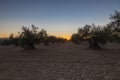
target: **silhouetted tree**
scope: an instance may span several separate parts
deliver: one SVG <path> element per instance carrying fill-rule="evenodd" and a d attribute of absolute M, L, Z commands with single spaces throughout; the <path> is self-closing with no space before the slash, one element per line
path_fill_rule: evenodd
<path fill-rule="evenodd" d="M 75 43 L 76 44 L 81 44 L 79 43 L 83 41 L 83 37 L 79 34 L 72 34 L 71 39 L 71 41 Z"/>
<path fill-rule="evenodd" d="M 9 38 L 11 45 L 13 45 L 15 41 L 14 40 L 14 34 L 12 32 L 9 37 Z"/>
<path fill-rule="evenodd" d="M 113 41 L 116 41 L 120 43 L 120 12 L 116 11 L 115 10 L 114 14 L 111 15 L 110 19 L 112 20 L 111 23 L 108 24 L 108 26 L 112 28 L 112 30 L 113 36 L 112 34 Z"/>
<path fill-rule="evenodd" d="M 57 38 L 54 36 L 48 36 L 48 39 L 49 43 L 55 44 L 53 43 L 57 42 Z"/>
<path fill-rule="evenodd" d="M 110 30 L 105 27 L 99 26 L 97 26 L 93 24 L 91 25 L 86 25 L 82 28 L 79 28 L 77 34 L 73 34 L 75 35 L 70 38 L 74 38 L 71 40 L 75 40 L 72 42 L 78 41 L 76 42 L 83 40 L 81 41 L 85 40 L 83 41 L 88 41 L 89 45 L 89 48 L 94 49 L 101 49 L 100 45 L 98 44 L 104 44 L 108 41 L 110 33 Z"/>
<path fill-rule="evenodd" d="M 63 43 L 67 41 L 67 39 L 59 37 L 57 37 L 57 43 Z"/>
<path fill-rule="evenodd" d="M 35 26 L 33 25 L 31 26 L 32 28 L 30 31 L 29 27 L 26 27 L 22 26 L 22 31 L 19 36 L 19 41 L 21 42 L 19 42 L 22 47 L 26 49 L 33 49 L 36 47 L 34 45 L 38 43 L 38 36 L 37 32 L 38 28 Z"/>
<path fill-rule="evenodd" d="M 86 25 L 82 28 L 79 28 L 77 34 L 72 34 L 77 37 L 73 37 L 73 36 L 70 38 L 76 39 L 74 41 L 78 39 L 80 38 L 78 37 L 82 37 L 83 39 L 88 41 L 89 43 L 89 48 L 96 49 L 101 49 L 100 44 L 104 44 L 108 41 L 112 41 L 110 42 L 115 41 L 116 41 L 120 42 L 120 12 L 116 11 L 115 12 L 113 15 L 111 15 L 110 19 L 112 19 L 111 23 L 110 23 L 106 26 L 97 26 L 93 24 L 91 25 Z"/>
<path fill-rule="evenodd" d="M 51 44 L 58 43 L 63 43 L 67 41 L 68 40 L 60 37 L 58 37 L 51 35 L 53 36 L 47 36 L 47 38 L 45 38 L 44 43 L 45 44 L 49 45 L 51 42 Z"/>
<path fill-rule="evenodd" d="M 110 38 L 111 31 L 107 28 L 104 26 L 105 27 L 92 25 L 89 38 L 88 37 L 89 44 L 89 48 L 96 49 L 101 49 L 100 44 L 104 45 L 104 44 L 108 43 L 107 42 Z"/>
<path fill-rule="evenodd" d="M 112 14 L 110 18 L 112 21 L 112 23 L 116 24 L 116 27 L 119 27 L 120 30 L 120 12 L 119 12 L 115 10 L 114 14 Z"/>
<path fill-rule="evenodd" d="M 5 40 L 0 40 L 0 45 L 4 46 L 8 46 L 12 44 L 11 43 L 9 39 L 3 39 Z"/>
<path fill-rule="evenodd" d="M 40 44 L 43 43 L 45 44 L 43 45 L 49 45 L 48 37 L 47 32 L 47 31 L 43 29 L 39 32 L 38 33 L 38 39 Z"/>

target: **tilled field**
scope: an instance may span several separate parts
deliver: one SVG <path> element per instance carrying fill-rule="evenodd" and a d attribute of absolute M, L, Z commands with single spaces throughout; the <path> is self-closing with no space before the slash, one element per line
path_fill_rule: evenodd
<path fill-rule="evenodd" d="M 66 43 L 64 44 L 48 46 L 40 46 L 35 50 L 25 51 L 22 49 L 17 47 L 9 46 L 0 46 L 0 80 L 120 80 L 120 49 L 109 49 L 97 50 L 93 50 L 87 49 L 87 45 L 88 44 L 84 43 L 80 45 L 76 45 L 71 43 Z"/>

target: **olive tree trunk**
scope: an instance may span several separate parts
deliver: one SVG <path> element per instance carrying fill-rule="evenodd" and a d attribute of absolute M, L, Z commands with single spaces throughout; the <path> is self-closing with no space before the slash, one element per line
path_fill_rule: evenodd
<path fill-rule="evenodd" d="M 89 48 L 92 49 L 102 49 L 98 43 L 99 42 L 93 39 L 91 40 L 89 40 Z"/>

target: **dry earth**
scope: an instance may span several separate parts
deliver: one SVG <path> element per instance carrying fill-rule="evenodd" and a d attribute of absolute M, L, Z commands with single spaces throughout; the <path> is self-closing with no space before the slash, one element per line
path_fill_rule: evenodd
<path fill-rule="evenodd" d="M 64 43 L 66 44 L 62 44 L 58 45 L 58 44 L 50 46 L 38 46 L 38 48 L 36 50 L 26 51 L 20 48 L 12 46 L 0 46 L 0 80 L 120 80 L 120 47 L 118 44 L 116 49 L 115 50 L 116 44 L 111 44 L 104 48 L 106 49 L 102 50 L 93 50 L 87 49 L 87 43 L 81 43 L 81 45 L 76 45 L 72 43 Z"/>

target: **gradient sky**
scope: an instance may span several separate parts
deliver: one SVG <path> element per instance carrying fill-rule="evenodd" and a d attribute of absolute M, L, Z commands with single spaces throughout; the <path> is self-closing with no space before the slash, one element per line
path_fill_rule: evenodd
<path fill-rule="evenodd" d="M 20 31 L 21 26 L 29 26 L 32 24 L 36 25 L 40 29 L 45 28 L 43 29 L 47 30 L 48 34 L 50 34 L 62 37 L 68 37 L 72 34 L 76 32 L 78 28 L 84 26 L 85 24 L 89 24 L 94 23 L 98 25 L 103 25 L 107 24 L 110 20 L 109 21 L 110 14 L 114 13 L 114 10 L 120 11 L 120 0 L 0 0 L 0 37 L 5 37 L 9 36 L 10 33 L 16 33 L 19 31 Z"/>

